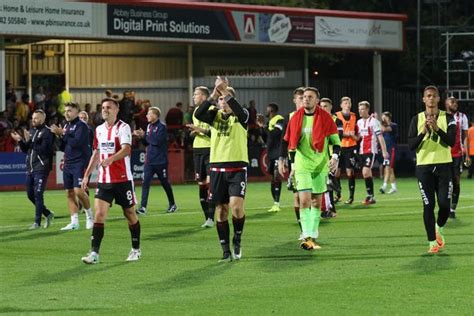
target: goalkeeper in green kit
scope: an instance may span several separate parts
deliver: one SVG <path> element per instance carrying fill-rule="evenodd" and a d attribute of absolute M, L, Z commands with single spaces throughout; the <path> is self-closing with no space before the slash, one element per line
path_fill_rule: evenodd
<path fill-rule="evenodd" d="M 300 202 L 300 211 L 302 230 L 304 240 L 301 243 L 301 248 L 307 250 L 320 249 L 321 247 L 316 243 L 319 233 L 320 210 L 323 194 L 327 189 L 326 185 L 329 169 L 334 172 L 337 168 L 340 143 L 337 127 L 330 115 L 318 106 L 320 95 L 318 89 L 308 86 L 304 89 L 303 100 L 303 107 L 294 114 L 289 122 L 284 139 L 288 144 L 288 149 L 292 163 L 292 170 L 290 176 L 294 175 Z M 330 161 L 328 155 L 328 144 L 333 144 L 333 154 Z"/>

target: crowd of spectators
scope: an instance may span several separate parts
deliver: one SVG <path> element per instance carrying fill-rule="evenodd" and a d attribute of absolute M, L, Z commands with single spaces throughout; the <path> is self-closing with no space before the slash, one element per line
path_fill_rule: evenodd
<path fill-rule="evenodd" d="M 21 150 L 11 136 L 11 132 L 15 131 L 23 136 L 23 130 L 31 128 L 31 117 L 33 112 L 39 108 L 46 112 L 46 124 L 49 126 L 54 124 L 63 126 L 65 122 L 64 115 L 64 108 L 67 103 L 74 102 L 73 96 L 63 86 L 55 91 L 41 86 L 36 87 L 32 98 L 26 93 L 20 93 L 16 92 L 10 82 L 6 81 L 5 85 L 6 91 L 6 110 L 0 113 L 0 152 L 17 152 Z M 189 131 L 185 126 L 192 123 L 192 118 L 194 107 L 189 105 L 184 112 L 182 102 L 178 102 L 160 119 L 167 125 L 169 146 L 175 148 L 191 149 L 193 141 Z M 131 90 L 124 91 L 122 95 L 115 94 L 110 90 L 106 90 L 103 98 L 112 98 L 118 101 L 120 108 L 119 118 L 129 124 L 133 130 L 138 129 L 145 130 L 148 125 L 146 115 L 150 106 L 156 106 L 149 101 L 136 98 L 136 92 Z M 259 129 L 256 123 L 256 116 L 257 112 L 255 101 L 251 99 L 248 108 L 250 114 L 249 125 L 249 143 L 263 143 L 259 134 Z M 97 103 L 94 108 L 90 102 L 79 106 L 88 113 L 89 119 L 88 123 L 92 129 L 103 123 L 101 115 L 101 105 Z M 133 146 L 138 149 L 141 144 L 137 141 Z"/>

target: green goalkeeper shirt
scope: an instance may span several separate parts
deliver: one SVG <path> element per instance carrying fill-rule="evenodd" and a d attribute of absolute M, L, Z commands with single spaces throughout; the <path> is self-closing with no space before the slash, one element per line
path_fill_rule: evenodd
<path fill-rule="evenodd" d="M 325 142 L 322 153 L 315 151 L 312 147 L 312 135 L 314 116 L 312 115 L 304 115 L 302 127 L 302 134 L 296 150 L 294 168 L 296 172 L 308 172 L 327 173 L 329 172 L 328 163 L 329 160 L 328 149 L 329 142 L 333 145 L 340 145 L 339 134 L 333 134 L 325 138 Z"/>

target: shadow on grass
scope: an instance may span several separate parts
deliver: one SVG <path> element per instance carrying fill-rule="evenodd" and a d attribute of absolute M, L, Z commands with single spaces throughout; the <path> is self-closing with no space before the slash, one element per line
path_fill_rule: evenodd
<path fill-rule="evenodd" d="M 34 309 L 28 308 L 6 307 L 0 307 L 0 313 L 36 313 L 57 312 L 65 312 L 63 313 L 72 312 L 78 312 L 97 311 L 104 310 L 106 309 L 94 307 L 86 308 L 65 307 L 63 308 L 42 308 Z"/>
<path fill-rule="evenodd" d="M 11 230 L 1 231 L 0 232 L 0 242 L 1 242 L 3 237 L 10 237 L 18 235 L 23 233 L 30 232 L 25 228 L 21 229 Z"/>
<path fill-rule="evenodd" d="M 138 285 L 137 289 L 144 292 L 153 291 L 164 292 L 176 290 L 178 284 L 180 289 L 191 287 L 202 285 L 201 284 L 209 282 L 211 279 L 218 278 L 220 274 L 227 271 L 235 266 L 236 262 L 222 263 L 218 263 L 216 258 L 215 264 L 207 264 L 204 266 L 194 269 L 183 271 L 162 280 Z M 210 259 L 206 257 L 206 261 L 210 261 Z"/>
<path fill-rule="evenodd" d="M 462 219 L 457 218 L 455 219 L 449 219 L 446 225 L 447 230 L 452 229 L 462 228 L 467 226 L 471 226 L 472 223 L 467 221 L 463 221 Z"/>
<path fill-rule="evenodd" d="M 44 273 L 37 275 L 27 282 L 28 286 L 40 284 L 45 284 L 66 282 L 71 280 L 78 279 L 82 279 L 88 275 L 92 274 L 101 273 L 108 270 L 125 265 L 130 263 L 124 261 L 108 264 L 88 265 L 78 262 L 76 266 L 70 269 L 65 270 L 57 272 L 48 273 Z"/>
<path fill-rule="evenodd" d="M 299 266 L 312 264 L 317 261 L 318 251 L 307 251 L 300 248 L 298 242 L 285 242 L 287 243 L 275 244 L 259 248 L 257 251 L 258 255 L 245 256 L 245 260 L 257 262 L 265 269 L 272 271 L 285 271 L 294 269 L 296 263 Z"/>
<path fill-rule="evenodd" d="M 208 231 L 198 226 L 193 226 L 183 229 L 176 230 L 148 235 L 142 240 L 158 240 L 169 239 L 173 239 L 185 236 L 188 237 L 197 233 L 206 231 Z"/>
<path fill-rule="evenodd" d="M 3 243 L 21 241 L 32 240 L 42 238 L 57 236 L 57 235 L 64 234 L 64 232 L 57 230 L 45 232 L 43 229 L 39 229 L 41 230 L 32 230 L 34 231 L 25 230 L 25 234 L 27 232 L 29 233 L 21 236 L 13 236 L 10 238 L 0 239 L 0 244 Z M 18 233 L 19 234 L 14 234 L 16 235 L 20 234 Z"/>
<path fill-rule="evenodd" d="M 263 218 L 269 218 L 277 215 L 277 213 L 272 213 L 268 212 L 264 211 L 266 212 L 250 213 L 251 214 L 247 213 L 245 216 L 247 221 L 248 220 L 257 219 L 257 220 Z"/>
<path fill-rule="evenodd" d="M 454 255 L 450 255 L 446 253 L 439 253 L 435 255 L 427 254 L 427 253 L 417 257 L 416 259 L 409 263 L 403 266 L 406 269 L 412 271 L 417 274 L 431 274 L 439 272 L 445 270 L 449 270 L 453 268 L 451 256 L 472 256 L 472 254 L 467 254 L 457 253 Z"/>

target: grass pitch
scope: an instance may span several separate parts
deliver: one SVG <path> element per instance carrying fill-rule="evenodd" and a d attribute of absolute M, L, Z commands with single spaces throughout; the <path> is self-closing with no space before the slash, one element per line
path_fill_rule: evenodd
<path fill-rule="evenodd" d="M 293 211 L 291 194 L 285 190 L 282 195 L 283 210 L 276 215 L 265 212 L 272 205 L 269 183 L 249 183 L 246 205 L 247 218 L 243 238 L 243 259 L 239 262 L 218 264 L 221 253 L 216 230 L 199 228 L 204 219 L 199 205 L 197 185 L 173 186 L 179 210 L 176 214 L 165 214 L 167 203 L 161 186 L 154 186 L 151 190 L 148 216 L 140 218 L 142 229 L 142 261 L 130 263 L 124 261 L 130 248 L 129 230 L 116 205 L 111 210 L 101 250 L 101 264 L 86 266 L 79 260 L 90 248 L 90 231 L 85 230 L 85 218 L 81 215 L 81 230 L 69 232 L 58 231 L 69 221 L 64 191 L 50 191 L 46 192 L 46 205 L 57 214 L 54 223 L 48 230 L 27 231 L 28 226 L 33 222 L 33 209 L 24 192 L 0 193 L 0 313 L 113 314 L 284 314 L 288 315 L 333 314 L 427 314 L 472 315 L 474 307 L 474 181 L 463 179 L 457 220 L 449 220 L 446 230 L 447 246 L 442 253 L 432 256 L 426 254 L 428 247 L 422 219 L 422 206 L 416 181 L 412 179 L 402 179 L 398 181 L 399 193 L 392 195 L 376 194 L 377 204 L 367 207 L 360 206 L 365 190 L 362 180 L 357 182 L 356 201 L 353 206 L 338 205 L 338 218 L 322 221 L 320 228 L 321 251 L 307 252 L 299 249 L 297 239 L 299 232 Z M 347 182 L 343 181 L 343 193 L 347 195 Z M 375 184 L 376 191 L 381 184 L 379 179 Z"/>

